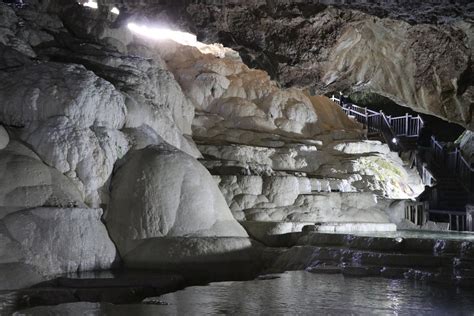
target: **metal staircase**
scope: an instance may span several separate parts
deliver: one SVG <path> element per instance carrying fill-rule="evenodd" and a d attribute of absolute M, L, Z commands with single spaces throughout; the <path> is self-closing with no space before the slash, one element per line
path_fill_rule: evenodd
<path fill-rule="evenodd" d="M 346 102 L 332 96 L 331 100 L 340 105 L 346 114 L 364 125 L 368 138 L 382 140 L 386 142 L 392 151 L 396 151 L 400 154 L 410 152 L 413 162 L 411 167 L 416 167 L 425 185 L 430 187 L 419 197 L 419 201 L 408 204 L 405 217 L 418 225 L 422 225 L 429 220 L 449 223 L 449 229 L 461 231 L 467 230 L 474 231 L 474 207 L 470 206 L 474 201 L 473 195 L 474 187 L 474 170 L 464 158 L 459 148 L 449 149 L 447 144 L 437 141 L 433 136 L 426 155 L 420 155 L 416 153 L 417 147 L 417 140 L 424 123 L 423 119 L 419 116 L 406 115 L 397 117 L 385 115 L 382 111 L 378 112 Z"/>

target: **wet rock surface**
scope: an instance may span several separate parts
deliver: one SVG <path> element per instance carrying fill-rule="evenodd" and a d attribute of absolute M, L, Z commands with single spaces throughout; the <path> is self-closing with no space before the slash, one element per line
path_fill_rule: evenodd
<path fill-rule="evenodd" d="M 281 240 L 285 247 L 294 246 L 273 253 L 269 256 L 268 271 L 273 273 L 290 270 L 305 270 L 315 273 L 340 273 L 349 276 L 377 276 L 389 278 L 402 278 L 469 287 L 473 286 L 473 280 L 470 266 L 472 241 L 465 240 L 469 235 L 450 236 L 450 234 L 436 238 L 425 237 L 417 238 L 407 236 L 403 238 L 403 230 L 399 233 L 393 233 L 393 237 L 381 237 L 345 234 L 330 234 L 309 232 L 288 234 L 285 239 L 281 236 Z"/>

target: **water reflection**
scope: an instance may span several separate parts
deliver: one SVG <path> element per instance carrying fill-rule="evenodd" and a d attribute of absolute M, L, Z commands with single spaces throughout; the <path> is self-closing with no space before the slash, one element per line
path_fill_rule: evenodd
<path fill-rule="evenodd" d="M 181 291 L 164 295 L 156 298 L 157 305 L 149 304 L 119 305 L 92 303 L 78 303 L 64 304 L 53 307 L 37 307 L 21 312 L 17 315 L 183 315 L 298 315 L 472 315 L 474 310 L 474 292 L 450 288 L 441 288 L 406 280 L 394 280 L 378 278 L 348 278 L 341 275 L 327 275 L 313 274 L 303 271 L 283 273 L 279 279 L 213 283 L 208 286 L 194 286 Z"/>
<path fill-rule="evenodd" d="M 406 238 L 429 239 L 444 239 L 453 240 L 474 241 L 474 233 L 470 232 L 441 231 L 434 231 L 412 230 L 397 230 L 399 231 L 387 232 L 357 232 L 351 233 L 352 235 L 372 237 L 396 238 L 399 237 Z"/>
<path fill-rule="evenodd" d="M 405 315 L 409 314 L 426 315 L 472 315 L 474 310 L 474 293 L 470 291 L 459 291 L 430 286 L 405 280 L 395 280 L 376 278 L 348 278 L 341 275 L 327 275 L 313 274 L 302 271 L 283 273 L 279 279 L 238 282 L 230 282 L 214 283 L 206 287 L 191 287 L 181 291 L 161 296 L 160 300 L 170 305 L 156 307 L 158 311 L 168 314 L 252 314 L 275 315 L 303 314 L 308 315 L 315 314 L 346 315 L 350 314 L 367 315 Z"/>

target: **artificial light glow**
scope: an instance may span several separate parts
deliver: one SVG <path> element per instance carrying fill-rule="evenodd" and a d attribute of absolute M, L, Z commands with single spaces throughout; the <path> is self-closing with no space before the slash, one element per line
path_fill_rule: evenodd
<path fill-rule="evenodd" d="M 128 27 L 131 31 L 143 36 L 154 39 L 159 40 L 165 40 L 169 39 L 183 45 L 198 46 L 197 36 L 189 33 L 179 31 L 175 31 L 163 28 L 155 28 L 144 26 L 140 26 L 134 23 L 129 23 Z"/>
<path fill-rule="evenodd" d="M 114 14 L 119 15 L 120 13 L 119 9 L 117 7 L 113 7 L 110 12 Z"/>
<path fill-rule="evenodd" d="M 138 25 L 134 23 L 129 23 L 128 27 L 132 32 L 145 37 L 156 40 L 171 40 L 177 43 L 184 45 L 196 47 L 201 53 L 206 54 L 211 54 L 217 57 L 222 58 L 228 56 L 232 56 L 232 58 L 240 58 L 238 53 L 229 48 L 227 48 L 220 44 L 205 44 L 201 42 L 197 41 L 197 37 L 193 34 L 185 32 L 178 31 L 174 31 L 169 29 L 163 28 L 155 28 L 142 25 Z"/>
<path fill-rule="evenodd" d="M 393 137 L 395 138 L 392 138 L 392 142 L 393 144 L 397 144 L 398 141 L 397 138 Z"/>
<path fill-rule="evenodd" d="M 88 2 L 83 3 L 83 6 L 88 7 L 93 9 L 97 9 L 98 7 L 98 3 L 91 0 L 88 0 Z"/>

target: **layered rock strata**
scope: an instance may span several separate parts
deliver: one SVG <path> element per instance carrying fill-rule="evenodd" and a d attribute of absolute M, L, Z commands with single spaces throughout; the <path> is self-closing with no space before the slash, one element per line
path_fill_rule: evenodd
<path fill-rule="evenodd" d="M 203 55 L 198 50 L 189 47 L 164 52 L 163 57 L 195 107 L 196 113 L 193 123 L 193 136 L 203 156 L 202 163 L 211 171 L 236 219 L 241 221 L 290 222 L 370 222 L 388 223 L 390 219 L 387 211 L 394 200 L 414 198 L 424 190 L 416 172 L 408 168 L 396 153 L 390 152 L 388 146 L 377 141 L 364 141 L 362 126 L 348 118 L 338 106 L 325 97 L 314 97 L 299 89 L 280 89 L 263 71 L 251 69 L 243 65 L 239 58 L 227 51 L 220 58 L 210 55 Z"/>
<path fill-rule="evenodd" d="M 35 3 L 15 10 L 1 3 L 0 48 L 0 161 L 0 213 L 6 250 L 1 252 L 1 275 L 10 278 L 12 270 L 21 268 L 43 278 L 62 273 L 109 268 L 121 257 L 127 266 L 143 268 L 169 268 L 181 263 L 187 267 L 205 263 L 252 262 L 254 244 L 236 220 L 252 222 L 390 222 L 387 206 L 392 200 L 414 198 L 422 189 L 419 177 L 383 144 L 364 140 L 364 132 L 359 124 L 345 116 L 339 107 L 324 97 L 315 97 L 298 88 L 283 89 L 263 71 L 248 68 L 236 52 L 221 46 L 192 42 L 185 45 L 169 41 L 153 41 L 133 34 L 122 19 L 106 11 L 83 7 L 74 2 Z M 39 252 L 47 254 L 45 261 L 34 261 Z M 140 22 L 140 16 L 129 16 L 129 21 Z M 110 239 L 100 219 L 105 221 Z"/>

